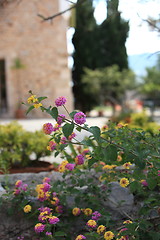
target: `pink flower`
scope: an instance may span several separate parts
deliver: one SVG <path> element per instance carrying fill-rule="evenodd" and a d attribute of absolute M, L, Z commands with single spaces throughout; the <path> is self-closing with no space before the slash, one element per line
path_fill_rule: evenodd
<path fill-rule="evenodd" d="M 27 191 L 28 185 L 29 184 L 23 184 L 21 188 L 23 191 Z"/>
<path fill-rule="evenodd" d="M 62 137 L 60 141 L 61 144 L 67 144 L 67 138 L 66 137 Z"/>
<path fill-rule="evenodd" d="M 77 136 L 76 135 L 74 132 L 68 137 L 69 142 L 70 141 Z"/>
<path fill-rule="evenodd" d="M 51 185 L 45 182 L 44 184 L 43 182 L 43 190 L 44 192 L 48 192 L 50 190 L 51 186 Z"/>
<path fill-rule="evenodd" d="M 58 205 L 57 207 L 56 205 L 55 211 L 58 213 L 63 213 L 63 206 L 62 205 Z"/>
<path fill-rule="evenodd" d="M 84 157 L 81 153 L 80 155 L 77 155 L 75 159 L 75 161 L 77 165 L 81 165 L 84 164 Z"/>
<path fill-rule="evenodd" d="M 44 133 L 49 135 L 50 134 L 52 133 L 54 129 L 52 124 L 50 123 L 45 123 L 43 126 L 43 131 Z"/>
<path fill-rule="evenodd" d="M 47 231 L 46 234 L 46 236 L 51 236 L 52 234 L 52 233 Z"/>
<path fill-rule="evenodd" d="M 158 176 L 160 176 L 160 170 L 158 170 Z"/>
<path fill-rule="evenodd" d="M 63 114 L 59 114 L 58 118 L 57 119 L 57 123 L 60 125 L 63 123 L 66 116 Z"/>
<path fill-rule="evenodd" d="M 52 151 L 56 149 L 56 145 L 57 145 L 54 141 L 50 141 L 49 143 L 49 147 L 50 151 Z"/>
<path fill-rule="evenodd" d="M 35 228 L 34 228 L 36 233 L 39 233 L 44 231 L 45 227 L 45 225 L 41 223 L 37 223 L 35 226 Z"/>
<path fill-rule="evenodd" d="M 49 177 L 45 177 L 43 180 L 43 182 L 49 183 L 51 180 Z"/>
<path fill-rule="evenodd" d="M 75 114 L 74 116 L 74 120 L 77 124 L 81 124 L 80 125 L 85 123 L 86 121 L 86 116 L 83 112 L 79 112 Z"/>
<path fill-rule="evenodd" d="M 101 214 L 97 211 L 96 211 L 92 213 L 92 219 L 94 220 L 98 220 L 101 216 Z"/>
<path fill-rule="evenodd" d="M 20 189 L 15 189 L 14 191 L 14 195 L 19 195 L 20 193 Z"/>
<path fill-rule="evenodd" d="M 65 168 L 71 171 L 75 168 L 75 164 L 69 163 L 67 164 L 66 164 Z"/>
<path fill-rule="evenodd" d="M 17 180 L 16 184 L 15 182 L 15 187 L 19 188 L 22 184 L 22 180 Z"/>
<path fill-rule="evenodd" d="M 83 235 L 78 235 L 75 240 L 82 240 L 87 238 Z"/>
<path fill-rule="evenodd" d="M 52 213 L 51 212 L 51 208 L 47 207 L 42 207 L 37 209 L 41 212 L 46 212 L 48 214 Z"/>
<path fill-rule="evenodd" d="M 141 184 L 144 186 L 148 186 L 148 184 L 146 180 L 141 180 Z"/>
<path fill-rule="evenodd" d="M 58 107 L 64 105 L 66 102 L 67 101 L 65 97 L 61 96 L 62 97 L 58 97 L 55 101 L 55 105 Z"/>
<path fill-rule="evenodd" d="M 53 130 L 55 133 L 58 129 L 59 131 L 59 129 L 61 126 L 57 123 L 56 123 L 53 128 Z"/>
<path fill-rule="evenodd" d="M 49 218 L 49 223 L 51 224 L 55 224 L 59 222 L 60 221 L 58 217 L 53 216 Z"/>

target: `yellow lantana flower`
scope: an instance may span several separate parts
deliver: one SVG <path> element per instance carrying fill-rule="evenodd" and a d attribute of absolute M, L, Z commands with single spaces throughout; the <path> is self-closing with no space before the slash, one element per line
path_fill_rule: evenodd
<path fill-rule="evenodd" d="M 120 185 L 121 187 L 125 187 L 129 185 L 129 180 L 127 178 L 124 178 L 120 179 Z"/>
<path fill-rule="evenodd" d="M 99 234 L 103 233 L 106 229 L 106 228 L 104 225 L 100 225 L 97 229 L 97 233 Z"/>
<path fill-rule="evenodd" d="M 123 167 L 126 169 L 130 169 L 130 166 L 133 165 L 129 162 L 127 162 L 123 164 Z"/>
<path fill-rule="evenodd" d="M 110 231 L 106 231 L 108 232 L 105 232 L 104 237 L 105 240 L 110 240 L 114 238 L 114 233 Z"/>
<path fill-rule="evenodd" d="M 27 213 L 31 212 L 32 207 L 30 206 L 32 205 L 26 205 L 23 209 L 25 213 Z"/>
<path fill-rule="evenodd" d="M 84 209 L 84 213 L 87 217 L 88 216 L 92 214 L 92 209 L 88 208 Z"/>
<path fill-rule="evenodd" d="M 133 222 L 129 220 L 127 220 L 122 223 L 124 224 L 131 224 Z"/>
<path fill-rule="evenodd" d="M 28 103 L 30 104 L 38 101 L 38 98 L 37 100 L 36 95 L 31 95 L 27 100 Z"/>
<path fill-rule="evenodd" d="M 42 106 L 42 103 L 35 103 L 33 106 L 36 108 L 38 108 Z"/>

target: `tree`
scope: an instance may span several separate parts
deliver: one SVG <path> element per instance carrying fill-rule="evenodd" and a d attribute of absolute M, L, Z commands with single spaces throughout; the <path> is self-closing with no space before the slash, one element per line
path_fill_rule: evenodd
<path fill-rule="evenodd" d="M 118 12 L 118 8 L 119 0 L 112 0 L 108 1 L 107 8 L 107 18 L 100 26 L 96 25 L 96 22 L 93 15 L 94 10 L 92 6 L 92 0 L 87 0 L 82 4 L 77 6 L 76 11 L 76 20 L 75 33 L 73 37 L 73 42 L 75 49 L 73 56 L 74 64 L 72 73 L 73 79 L 73 91 L 75 99 L 75 107 L 83 111 L 90 110 L 95 104 L 99 104 L 95 95 L 92 95 L 90 90 L 86 91 L 87 86 L 85 81 L 82 80 L 84 73 L 84 68 L 87 68 L 93 70 L 97 68 L 103 68 L 117 64 L 120 70 L 121 71 L 128 68 L 127 54 L 126 52 L 125 43 L 127 36 L 129 28 L 128 23 L 121 19 L 120 12 Z M 81 1 L 79 0 L 77 3 Z"/>
<path fill-rule="evenodd" d="M 132 89 L 135 88 L 135 76 L 134 74 L 131 70 L 125 69 L 121 71 L 120 70 L 117 64 L 112 66 L 101 69 L 91 70 L 86 68 L 85 70 L 85 74 L 83 77 L 82 82 L 86 83 L 86 87 L 85 91 L 96 97 L 97 102 L 104 106 L 105 102 L 109 102 L 112 105 L 113 109 L 113 115 L 115 111 L 115 104 L 119 104 L 123 105 L 126 90 Z"/>
<path fill-rule="evenodd" d="M 125 69 L 123 68 L 128 68 L 128 64 L 127 55 L 125 44 L 128 35 L 129 27 L 128 22 L 122 19 L 121 16 L 120 12 L 118 10 L 119 0 L 109 0 L 107 6 L 107 17 L 103 23 L 99 26 L 99 56 L 97 60 L 97 67 L 101 68 L 102 67 L 110 66 L 115 64 L 119 66 L 120 70 Z"/>
<path fill-rule="evenodd" d="M 72 41 L 74 46 L 75 52 L 74 50 L 73 56 L 74 62 L 72 74 L 73 78 L 73 90 L 75 101 L 75 107 L 84 111 L 85 112 L 86 110 L 90 110 L 92 106 L 92 102 L 95 102 L 94 98 L 91 94 L 90 96 L 86 91 L 83 90 L 87 87 L 86 86 L 81 80 L 84 73 L 84 67 L 91 68 L 89 69 L 94 69 L 96 66 L 96 58 L 94 54 L 95 43 L 94 39 L 94 35 L 96 26 L 96 22 L 94 16 L 93 17 L 94 9 L 92 5 L 92 0 L 87 0 L 81 4 L 78 5 L 76 9 L 76 10 L 75 32 Z M 78 0 L 77 3 L 80 3 L 81 0 Z"/>
<path fill-rule="evenodd" d="M 143 81 L 140 87 L 140 90 L 146 97 L 147 98 L 153 101 L 154 105 L 160 104 L 160 72 L 159 70 L 156 66 L 151 68 L 146 68 L 146 76 L 143 77 L 142 80 Z"/>

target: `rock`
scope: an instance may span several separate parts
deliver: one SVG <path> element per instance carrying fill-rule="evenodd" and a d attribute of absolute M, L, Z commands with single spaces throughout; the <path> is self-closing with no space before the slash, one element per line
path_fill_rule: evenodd
<path fill-rule="evenodd" d="M 5 195 L 6 191 L 2 186 L 0 182 L 0 198 L 4 193 Z"/>
<path fill-rule="evenodd" d="M 109 184 L 110 186 L 110 192 L 105 202 L 104 201 L 104 206 L 106 206 L 112 213 L 112 218 L 116 219 L 119 218 L 125 217 L 125 218 L 130 214 L 132 214 L 134 207 L 135 209 L 134 202 L 134 197 L 132 193 L 131 194 L 129 190 L 130 189 L 121 187 L 118 182 L 113 182 Z"/>
<path fill-rule="evenodd" d="M 51 172 L 47 172 L 33 173 L 24 173 L 8 174 L 4 176 L 5 175 L 0 175 L 0 182 L 4 184 L 2 185 L 8 187 L 11 189 L 13 189 L 17 180 L 22 180 L 23 182 L 24 183 L 30 185 L 28 186 L 34 188 L 37 184 L 41 184 L 44 177 L 48 177 L 51 178 L 51 182 L 54 181 L 58 180 L 62 180 L 62 174 L 58 172 L 52 171 Z"/>

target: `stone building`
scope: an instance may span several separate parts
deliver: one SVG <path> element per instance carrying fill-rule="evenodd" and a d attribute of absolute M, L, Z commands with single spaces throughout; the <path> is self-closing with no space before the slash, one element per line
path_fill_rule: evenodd
<path fill-rule="evenodd" d="M 62 10 L 63 5 L 67 1 L 63 0 L 0 0 L 0 118 L 13 118 L 18 117 L 18 111 L 23 108 L 26 110 L 25 106 L 21 105 L 21 102 L 26 100 L 29 96 L 28 91 L 32 90 L 35 95 L 49 97 L 45 101 L 46 106 L 52 105 L 53 106 L 55 98 L 59 96 L 65 96 L 67 99 L 67 106 L 70 112 L 73 107 L 73 102 L 71 84 L 71 74 L 68 65 L 67 42 L 66 38 L 67 20 L 65 16 L 61 15 L 55 18 L 51 21 L 44 21 L 37 15 L 40 14 L 45 17 L 47 17 L 55 14 Z M 36 118 L 41 117 L 45 117 L 39 109 L 37 110 L 33 110 L 27 117 L 32 117 Z"/>

